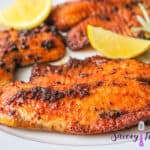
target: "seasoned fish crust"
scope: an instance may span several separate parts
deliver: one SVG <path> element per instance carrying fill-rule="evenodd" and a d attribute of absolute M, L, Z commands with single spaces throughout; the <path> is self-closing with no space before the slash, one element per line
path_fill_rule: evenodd
<path fill-rule="evenodd" d="M 105 29 L 110 30 L 116 33 L 122 34 L 123 35 L 127 35 L 133 37 L 139 37 L 143 34 L 136 33 L 131 30 L 132 26 L 138 26 L 139 24 L 135 18 L 135 15 L 134 17 L 130 17 L 127 19 L 131 21 L 129 22 L 123 18 L 122 14 L 128 12 L 121 12 L 112 17 L 107 20 L 108 19 L 102 19 L 98 16 L 96 16 L 90 17 L 86 19 L 71 29 L 67 34 L 66 39 L 66 43 L 68 47 L 72 50 L 77 51 L 90 45 L 87 34 L 87 26 L 90 25 L 91 25 L 104 28 Z M 113 21 L 109 21 L 113 19 Z"/>
<path fill-rule="evenodd" d="M 96 56 L 82 60 L 71 59 L 67 64 L 59 66 L 43 65 L 45 64 L 36 65 L 32 72 L 32 77 L 31 81 L 27 83 L 19 82 L 15 82 L 3 88 L 0 95 L 0 123 L 9 126 L 14 127 L 52 131 L 74 134 L 98 134 L 121 130 L 136 125 L 141 120 L 145 121 L 150 119 L 150 65 L 142 63 L 132 59 L 126 60 L 110 60 Z"/>
<path fill-rule="evenodd" d="M 0 84 L 0 88 L 11 81 L 13 81 L 12 80 L 14 76 L 14 72 L 17 66 L 21 66 L 21 67 L 25 66 L 30 65 L 37 62 L 43 62 L 54 61 L 59 59 L 64 56 L 65 52 L 65 47 L 63 41 L 53 26 L 49 26 L 45 24 L 42 25 L 32 30 L 28 30 L 18 31 L 12 29 L 0 32 L 0 77 L 1 75 Z"/>
<path fill-rule="evenodd" d="M 150 1 L 148 0 L 139 1 L 129 0 L 122 0 L 124 1 L 116 0 L 101 1 L 95 0 L 90 0 L 88 1 L 83 1 L 73 2 L 62 4 L 57 6 L 52 13 L 52 19 L 54 23 L 60 30 L 64 31 L 69 29 L 66 39 L 66 43 L 69 48 L 73 50 L 79 50 L 86 47 L 87 46 L 89 46 L 89 43 L 87 35 L 87 27 L 89 24 L 95 26 L 104 28 L 112 31 L 117 33 L 133 37 L 143 37 L 144 36 L 142 32 L 141 33 L 137 33 L 133 32 L 132 28 L 135 27 L 139 27 L 140 25 L 137 19 L 136 15 L 138 15 L 142 16 L 142 12 L 138 6 L 139 2 L 147 6 L 149 15 L 150 13 Z"/>
<path fill-rule="evenodd" d="M 67 30 L 73 27 L 77 24 L 82 21 L 88 17 L 98 15 L 111 15 L 111 13 L 118 10 L 119 9 L 125 9 L 128 11 L 136 13 L 141 14 L 139 7 L 138 9 L 138 4 L 139 2 L 142 3 L 148 7 L 149 5 L 150 7 L 150 1 L 148 0 L 122 0 L 101 0 L 103 1 L 95 0 L 81 0 L 79 1 L 68 2 L 61 4 L 57 5 L 53 10 L 51 16 L 52 19 L 55 24 L 58 28 L 59 29 L 63 31 Z"/>
<path fill-rule="evenodd" d="M 70 2 L 64 3 L 59 5 L 54 8 L 51 14 L 51 17 L 50 17 L 59 30 L 65 31 L 66 30 L 67 30 L 78 23 L 82 20 L 86 18 L 88 15 L 89 17 L 90 10 L 89 12 L 88 8 L 91 8 L 91 2 L 85 1 L 81 1 L 83 2 L 76 1 L 78 2 Z"/>

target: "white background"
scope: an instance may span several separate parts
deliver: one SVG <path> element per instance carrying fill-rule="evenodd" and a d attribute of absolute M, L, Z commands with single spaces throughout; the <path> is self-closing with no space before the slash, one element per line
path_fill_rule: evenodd
<path fill-rule="evenodd" d="M 0 131 L 0 150 L 28 150 L 26 149 L 35 150 L 33 149 L 38 150 L 66 150 L 75 149 L 82 150 L 80 149 L 87 150 L 89 149 L 102 150 L 106 149 L 111 150 L 113 149 L 118 150 L 122 150 L 133 149 L 131 150 L 138 149 L 143 149 L 148 150 L 150 146 L 150 142 L 145 143 L 145 144 L 144 148 L 140 148 L 138 145 L 138 143 L 133 143 L 117 144 L 104 146 L 92 147 L 70 147 L 60 146 L 45 144 L 40 143 L 26 140 L 15 137 L 7 134 Z M 1 8 L 9 4 L 12 0 L 0 0 L 0 6 Z M 56 0 L 54 2 L 60 2 L 63 0 Z M 69 144 L 69 141 L 68 142 Z"/>

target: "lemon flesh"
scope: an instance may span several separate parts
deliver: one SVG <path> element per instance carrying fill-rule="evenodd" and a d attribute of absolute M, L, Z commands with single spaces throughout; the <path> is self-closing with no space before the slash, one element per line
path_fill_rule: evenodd
<path fill-rule="evenodd" d="M 0 18 L 1 24 L 2 24 L 9 27 L 17 29 L 30 29 L 39 26 L 49 15 L 51 10 L 52 4 L 52 0 L 15 0 L 14 4 L 10 6 L 9 6 L 0 12 Z"/>
<path fill-rule="evenodd" d="M 89 40 L 94 49 L 95 49 L 101 53 L 104 56 L 108 58 L 115 59 L 122 58 L 120 59 L 132 58 L 138 56 L 146 51 L 150 48 L 150 41 L 146 40 L 139 39 L 125 36 L 117 34 L 99 27 L 94 27 L 89 25 L 87 31 Z"/>

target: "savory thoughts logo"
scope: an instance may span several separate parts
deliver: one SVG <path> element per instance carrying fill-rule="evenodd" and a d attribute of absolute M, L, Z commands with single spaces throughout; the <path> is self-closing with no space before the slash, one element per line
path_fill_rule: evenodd
<path fill-rule="evenodd" d="M 145 125 L 143 121 L 140 121 L 138 125 L 138 129 L 139 133 L 125 133 L 127 134 L 123 133 L 113 133 L 111 137 L 111 139 L 113 142 L 126 141 L 138 142 L 140 147 L 143 147 L 144 146 L 144 142 L 148 141 L 149 139 L 150 141 L 150 131 L 144 132 L 145 128 Z"/>

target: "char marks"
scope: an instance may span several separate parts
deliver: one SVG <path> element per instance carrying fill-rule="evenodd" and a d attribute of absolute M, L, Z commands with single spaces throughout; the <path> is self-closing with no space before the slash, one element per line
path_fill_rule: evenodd
<path fill-rule="evenodd" d="M 104 133 L 121 130 L 136 125 L 141 120 L 145 121 L 150 119 L 150 86 L 149 82 L 150 76 L 150 65 L 142 63 L 132 59 L 124 60 L 110 60 L 97 56 L 92 57 L 84 60 L 71 59 L 68 63 L 59 66 L 55 66 L 43 64 L 38 64 L 33 68 L 31 81 L 25 83 L 18 81 L 7 86 L 2 89 L 0 97 L 0 123 L 6 125 L 13 127 L 18 127 L 32 129 L 36 129 L 69 133 L 76 134 L 95 134 Z"/>
<path fill-rule="evenodd" d="M 54 26 L 45 24 L 42 24 L 42 25 L 34 29 L 30 30 L 25 30 L 17 31 L 13 29 L 8 30 L 0 32 L 0 73 L 3 78 L 0 79 L 0 87 L 1 87 L 6 84 L 13 80 L 14 72 L 16 68 L 16 67 L 20 67 L 30 65 L 34 63 L 41 62 L 45 62 L 54 61 L 59 59 L 64 56 L 65 52 L 65 46 L 61 37 L 57 31 Z"/>

